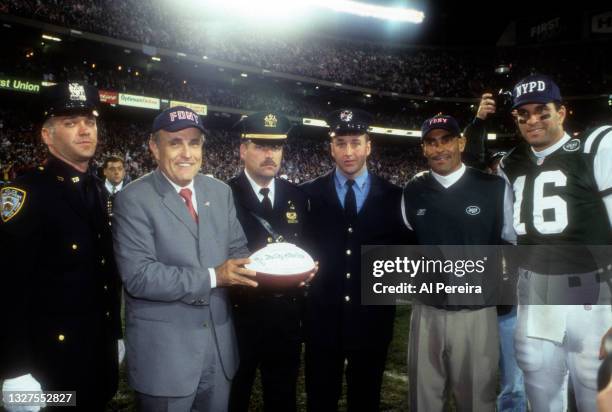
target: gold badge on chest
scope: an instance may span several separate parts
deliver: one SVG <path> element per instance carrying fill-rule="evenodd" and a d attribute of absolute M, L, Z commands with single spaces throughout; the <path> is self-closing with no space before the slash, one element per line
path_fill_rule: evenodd
<path fill-rule="evenodd" d="M 287 223 L 291 224 L 295 224 L 299 222 L 298 219 L 298 215 L 295 206 L 292 201 L 288 201 L 288 205 L 289 209 L 286 213 Z"/>

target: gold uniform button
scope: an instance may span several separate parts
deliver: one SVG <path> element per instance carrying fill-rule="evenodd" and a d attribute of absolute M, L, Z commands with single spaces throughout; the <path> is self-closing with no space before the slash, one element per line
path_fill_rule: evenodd
<path fill-rule="evenodd" d="M 349 249 L 346 250 L 346 255 L 350 256 L 351 254 L 351 250 Z"/>
<path fill-rule="evenodd" d="M 73 250 L 77 250 L 78 246 L 77 244 L 72 244 L 72 246 L 71 246 Z"/>
<path fill-rule="evenodd" d="M 353 231 L 352 227 L 349 227 L 348 229 L 348 233 L 353 233 Z"/>
<path fill-rule="evenodd" d="M 345 296 L 345 301 L 348 302 L 350 301 L 350 296 Z"/>
<path fill-rule="evenodd" d="M 65 340 L 65 336 L 63 334 L 59 334 L 58 336 L 58 340 L 61 342 L 63 342 Z"/>
<path fill-rule="evenodd" d="M 349 279 L 350 279 L 351 275 L 351 273 L 346 273 L 346 278 Z"/>

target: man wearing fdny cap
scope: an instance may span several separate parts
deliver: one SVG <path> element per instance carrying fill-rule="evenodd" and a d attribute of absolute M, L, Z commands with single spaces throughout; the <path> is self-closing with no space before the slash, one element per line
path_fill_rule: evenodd
<path fill-rule="evenodd" d="M 458 410 L 495 411 L 497 368 L 499 356 L 496 306 L 482 306 L 487 303 L 480 296 L 490 295 L 486 290 L 483 295 L 472 295 L 461 298 L 438 295 L 418 296 L 412 307 L 408 361 L 410 410 L 423 411 L 443 410 L 449 393 L 453 393 Z M 501 245 L 503 239 L 514 241 L 509 209 L 504 213 L 505 186 L 502 179 L 464 165 L 460 157 L 465 148 L 465 140 L 455 119 L 446 115 L 438 115 L 426 120 L 422 126 L 422 150 L 431 170 L 416 175 L 403 189 L 402 212 L 406 226 L 415 233 L 418 245 Z M 495 287 L 494 279 L 488 279 L 489 284 L 482 287 Z M 473 249 L 465 248 L 467 254 Z"/>
<path fill-rule="evenodd" d="M 247 411 L 257 369 L 261 371 L 264 411 L 292 412 L 296 410 L 296 387 L 301 351 L 301 316 L 305 289 L 267 291 L 250 288 L 234 288 L 231 293 L 238 343 L 240 350 L 240 365 L 232 384 L 230 411 Z M 247 237 L 249 250 L 254 252 L 273 242 L 286 242 L 301 245 L 307 197 L 295 185 L 277 177 L 282 162 L 283 150 L 291 124 L 288 118 L 277 112 L 258 112 L 242 118 L 236 126 L 240 134 L 240 157 L 244 164 L 244 170 L 228 182 L 233 191 L 237 214 Z"/>
<path fill-rule="evenodd" d="M 164 110 L 153 121 L 149 146 L 158 166 L 156 170 L 131 183 L 117 195 L 114 206 L 113 225 L 114 245 L 118 264 L 126 293 L 126 355 L 128 359 L 128 381 L 137 393 L 140 411 L 227 411 L 230 384 L 238 365 L 236 340 L 226 286 L 240 285 L 255 288 L 254 272 L 244 268 L 249 254 L 244 233 L 237 219 L 231 190 L 225 183 L 199 173 L 202 164 L 204 131 L 201 118 L 189 108 L 178 106 Z"/>
<path fill-rule="evenodd" d="M 573 385 L 578 411 L 596 411 L 596 380 L 601 339 L 612 323 L 609 288 L 604 281 L 609 278 L 607 273 L 597 273 L 601 266 L 582 245 L 607 245 L 611 244 L 612 197 L 612 126 L 603 126 L 587 131 L 580 138 L 573 138 L 565 131 L 564 124 L 568 112 L 563 103 L 559 88 L 551 78 L 541 75 L 531 75 L 518 82 L 513 90 L 512 116 L 524 141 L 501 160 L 499 172 L 514 191 L 514 228 L 517 232 L 519 245 L 533 245 L 521 261 L 519 272 L 519 302 L 515 343 L 518 362 L 524 373 L 527 394 L 533 411 L 562 410 L 565 404 L 568 373 Z"/>
<path fill-rule="evenodd" d="M 337 411 L 344 375 L 347 383 L 347 410 L 352 411 L 375 411 L 379 409 L 381 386 L 388 346 L 392 336 L 395 311 L 393 306 L 361 306 L 360 249 L 361 244 L 405 244 L 407 232 L 402 224 L 400 205 L 401 189 L 368 171 L 367 161 L 372 145 L 368 129 L 372 122 L 372 115 L 362 110 L 346 108 L 330 113 L 327 118 L 330 140 L 330 152 L 337 166 L 328 173 L 301 186 L 308 196 L 310 204 L 305 231 L 308 246 L 314 258 L 320 262 L 320 270 L 312 281 L 309 289 L 305 312 L 306 368 L 306 391 L 309 411 Z"/>
<path fill-rule="evenodd" d="M 49 153 L 46 163 L 1 189 L 2 205 L 0 228 L 0 248 L 5 258 L 4 262 L 1 312 L 5 314 L 5 325 L 1 328 L 0 355 L 0 380 L 4 379 L 3 391 L 75 391 L 76 408 L 83 411 L 102 411 L 116 392 L 118 380 L 118 340 L 121 336 L 120 303 L 120 283 L 112 251 L 112 240 L 95 175 L 90 168 L 90 160 L 94 155 L 98 140 L 97 124 L 98 90 L 84 83 L 73 82 L 59 84 L 43 89 L 44 121 L 41 132 L 42 141 L 48 147 Z M 4 404 L 9 411 L 18 405 Z"/>

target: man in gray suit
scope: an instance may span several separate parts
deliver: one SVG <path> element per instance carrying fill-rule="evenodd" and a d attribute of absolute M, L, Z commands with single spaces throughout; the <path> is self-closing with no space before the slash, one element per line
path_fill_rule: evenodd
<path fill-rule="evenodd" d="M 199 116 L 188 108 L 179 106 L 165 110 L 154 119 L 149 147 L 158 164 L 157 170 L 138 179 L 121 191 L 115 200 L 113 222 L 114 245 L 120 273 L 124 283 L 126 308 L 126 352 L 130 385 L 135 389 L 140 410 L 148 412 L 165 411 L 226 411 L 231 380 L 237 368 L 238 358 L 230 307 L 224 286 L 241 285 L 256 287 L 255 273 L 242 267 L 249 262 L 246 238 L 236 217 L 232 192 L 224 183 L 199 173 L 202 161 L 204 131 Z"/>

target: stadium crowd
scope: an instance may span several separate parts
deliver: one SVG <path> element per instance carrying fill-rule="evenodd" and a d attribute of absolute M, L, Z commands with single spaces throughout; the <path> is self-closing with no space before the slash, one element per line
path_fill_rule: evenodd
<path fill-rule="evenodd" d="M 492 69 L 501 63 L 514 63 L 513 72 L 519 77 L 529 74 L 537 67 L 540 72 L 557 72 L 559 67 L 572 67 L 557 79 L 567 95 L 608 92 L 612 84 L 603 73 L 609 73 L 612 66 L 610 46 L 605 44 L 565 46 L 562 52 L 543 53 L 537 48 L 478 48 L 450 49 L 402 47 L 316 37 L 300 37 L 289 34 L 275 36 L 237 28 L 230 34 L 226 27 L 221 35 L 213 26 L 201 24 L 201 12 L 188 7 L 169 10 L 164 3 L 102 0 L 81 0 L 74 2 L 64 2 L 57 0 L 9 0 L 0 8 L 0 13 L 10 14 L 101 34 L 108 36 L 200 55 L 259 68 L 387 91 L 413 94 L 422 96 L 469 97 L 479 96 L 484 87 L 494 85 L 500 81 Z"/>
<path fill-rule="evenodd" d="M 10 181 L 27 170 L 42 163 L 46 155 L 46 150 L 40 139 L 35 125 L 25 112 L 3 109 L 0 113 L 0 181 Z M 132 180 L 154 169 L 155 165 L 147 145 L 149 136 L 150 124 L 144 122 L 120 120 L 111 120 L 107 118 L 99 124 L 100 143 L 93 163 L 98 169 L 109 155 L 118 154 L 125 158 L 127 173 Z M 299 183 L 312 179 L 331 169 L 333 164 L 327 141 L 322 138 L 302 137 L 299 132 L 291 134 L 284 152 L 284 161 L 279 174 L 292 182 Z M 398 185 L 403 185 L 416 173 L 425 168 L 418 146 L 408 143 L 374 144 L 369 169 Z M 239 142 L 237 133 L 221 130 L 211 130 L 206 137 L 205 156 L 202 172 L 225 181 L 238 174 L 241 166 L 238 150 Z"/>

